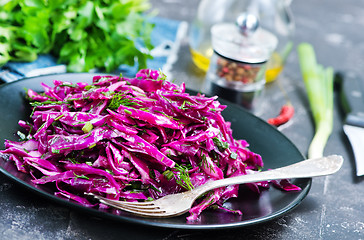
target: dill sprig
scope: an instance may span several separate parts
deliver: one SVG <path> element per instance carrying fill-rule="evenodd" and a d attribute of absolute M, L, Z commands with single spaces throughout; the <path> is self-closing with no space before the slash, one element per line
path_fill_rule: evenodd
<path fill-rule="evenodd" d="M 207 156 L 205 154 L 201 153 L 201 163 L 200 161 L 199 166 L 203 167 L 203 168 L 211 170 L 209 171 L 211 172 L 215 172 L 215 170 L 212 165 L 213 164 L 210 164 L 207 160 Z"/>
<path fill-rule="evenodd" d="M 128 97 L 126 97 L 126 94 L 120 93 L 115 93 L 112 98 L 108 106 L 109 109 L 114 110 L 118 109 L 121 105 L 125 106 L 129 106 L 140 105 L 140 104 Z"/>
<path fill-rule="evenodd" d="M 47 100 L 46 101 L 40 102 L 38 101 L 30 102 L 30 105 L 33 107 L 41 106 L 46 105 L 57 105 L 68 104 L 68 102 L 59 101 Z"/>
<path fill-rule="evenodd" d="M 189 167 L 185 165 L 182 165 L 176 164 L 174 168 L 171 170 L 167 170 L 163 172 L 163 174 L 167 180 L 171 180 L 173 178 L 175 179 L 176 183 L 187 190 L 192 190 L 194 187 L 192 183 L 191 184 L 191 179 L 188 172 L 189 171 Z"/>
<path fill-rule="evenodd" d="M 223 141 L 217 137 L 215 137 L 214 136 L 213 141 L 219 150 L 220 151 L 222 152 L 223 151 L 227 149 L 228 147 L 229 149 L 229 145 L 228 143 Z"/>

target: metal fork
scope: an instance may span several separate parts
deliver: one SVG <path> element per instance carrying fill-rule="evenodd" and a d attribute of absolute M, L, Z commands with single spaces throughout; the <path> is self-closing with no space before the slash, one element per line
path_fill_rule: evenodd
<path fill-rule="evenodd" d="M 168 195 L 157 200 L 141 202 L 131 202 L 112 200 L 90 193 L 87 195 L 92 195 L 102 203 L 140 216 L 149 217 L 171 217 L 180 215 L 187 212 L 198 197 L 210 190 L 225 186 L 239 184 L 272 180 L 298 178 L 305 178 L 329 175 L 338 171 L 341 167 L 343 163 L 343 158 L 338 155 L 332 155 L 325 157 L 305 160 L 291 165 L 267 171 L 260 172 L 253 174 L 244 175 L 208 182 L 205 184 L 197 187 L 190 191 Z"/>

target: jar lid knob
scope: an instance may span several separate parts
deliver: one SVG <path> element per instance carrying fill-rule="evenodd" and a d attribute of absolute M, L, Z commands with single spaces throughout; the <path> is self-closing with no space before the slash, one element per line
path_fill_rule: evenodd
<path fill-rule="evenodd" d="M 252 36 L 259 27 L 259 21 L 258 17 L 254 14 L 246 12 L 244 12 L 237 17 L 236 21 L 236 25 L 238 26 L 240 33 L 244 35 L 245 37 L 249 37 Z"/>

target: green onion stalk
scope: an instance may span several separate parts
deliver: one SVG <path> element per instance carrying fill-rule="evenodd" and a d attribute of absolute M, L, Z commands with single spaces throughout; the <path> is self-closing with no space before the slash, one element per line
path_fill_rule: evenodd
<path fill-rule="evenodd" d="M 333 128 L 333 86 L 334 72 L 332 67 L 328 67 L 326 68 L 316 62 L 316 58 L 313 46 L 307 43 L 301 43 L 298 47 L 298 52 L 300 67 L 307 94 L 315 125 L 315 133 L 308 150 L 308 158 L 322 157 L 325 147 Z"/>

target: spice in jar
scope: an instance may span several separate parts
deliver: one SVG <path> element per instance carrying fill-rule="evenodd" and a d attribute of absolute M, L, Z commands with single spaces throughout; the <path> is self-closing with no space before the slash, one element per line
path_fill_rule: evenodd
<path fill-rule="evenodd" d="M 233 61 L 228 59 L 221 56 L 218 56 L 217 61 L 217 66 L 216 70 L 217 72 L 217 76 L 218 76 L 225 79 L 229 82 L 240 82 L 246 84 L 255 82 L 260 80 L 262 79 L 257 79 L 259 71 L 261 70 L 262 66 L 264 63 L 253 64 Z"/>

